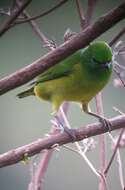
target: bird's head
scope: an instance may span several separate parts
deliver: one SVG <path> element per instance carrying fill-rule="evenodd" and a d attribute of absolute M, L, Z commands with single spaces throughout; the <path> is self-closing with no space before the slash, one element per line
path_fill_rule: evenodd
<path fill-rule="evenodd" d="M 108 68 L 110 69 L 112 66 L 112 59 L 113 55 L 112 50 L 108 44 L 106 42 L 102 41 L 97 41 L 99 42 L 94 42 L 89 45 L 88 48 L 90 55 L 90 57 L 91 61 L 90 59 L 91 65 L 92 67 L 101 68 L 105 68 L 109 69 Z"/>

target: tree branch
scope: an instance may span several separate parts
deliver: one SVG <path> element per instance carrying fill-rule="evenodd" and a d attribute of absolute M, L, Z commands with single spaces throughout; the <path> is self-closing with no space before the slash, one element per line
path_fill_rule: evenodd
<path fill-rule="evenodd" d="M 30 157 L 41 152 L 44 149 L 50 149 L 54 147 L 54 145 L 58 145 L 60 146 L 64 144 L 72 142 L 72 140 L 68 135 L 67 133 L 59 133 L 61 134 L 52 135 L 52 136 L 41 139 L 38 140 L 34 142 L 23 146 L 16 149 L 12 150 L 0 155 L 0 166 L 1 168 L 5 166 L 7 166 L 18 163 L 19 162 L 23 159 L 25 155 L 30 156 Z M 98 135 L 104 133 L 108 132 L 107 129 L 107 127 L 105 127 L 100 123 L 96 123 L 88 125 L 85 127 L 81 127 L 77 129 L 74 129 L 75 137 L 76 135 L 76 141 L 79 141 L 89 137 Z M 110 120 L 110 121 L 112 125 L 111 127 L 111 131 L 125 127 L 125 116 L 118 116 L 111 119 Z"/>
<path fill-rule="evenodd" d="M 119 33 L 114 37 L 113 38 L 109 43 L 110 46 L 113 46 L 124 33 L 125 35 L 125 27 L 122 29 L 121 29 Z"/>
<path fill-rule="evenodd" d="M 88 0 L 88 7 L 86 15 L 85 19 L 86 17 L 86 25 L 87 27 L 90 23 L 94 10 L 96 4 L 96 0 Z"/>
<path fill-rule="evenodd" d="M 99 149 L 100 165 L 100 171 L 103 176 L 104 176 L 104 172 L 106 161 L 106 153 L 105 140 L 105 136 L 106 135 L 102 134 L 100 135 L 99 136 Z M 97 114 L 98 114 L 104 117 L 103 105 L 102 98 L 102 94 L 101 92 L 97 94 L 96 97 L 96 108 Z M 99 190 L 106 190 L 105 181 L 101 178 L 100 177 Z"/>
<path fill-rule="evenodd" d="M 105 15 L 99 18 L 94 24 L 87 27 L 86 29 L 75 36 L 70 40 L 66 42 L 57 48 L 41 58 L 37 60 L 33 63 L 8 76 L 0 80 L 0 95 L 1 95 L 13 89 L 26 83 L 31 80 L 38 75 L 43 72 L 50 67 L 56 64 L 60 61 L 61 61 L 65 58 L 73 53 L 77 50 L 84 47 L 90 43 L 93 40 L 109 29 L 114 25 L 120 21 L 125 18 L 125 2 Z"/>
<path fill-rule="evenodd" d="M 33 0 L 25 0 L 20 7 L 16 10 L 15 10 L 11 16 L 11 17 L 8 18 L 2 25 L 0 29 L 0 37 L 6 32 L 7 32 L 11 25 L 20 14 L 31 2 Z"/>
<path fill-rule="evenodd" d="M 43 34 L 43 31 L 42 33 L 39 27 L 35 21 L 33 20 L 31 20 L 29 21 L 28 22 L 32 28 L 32 29 L 34 32 L 44 44 L 44 46 L 45 46 L 50 50 L 56 49 L 55 48 L 55 46 L 53 46 L 57 44 L 52 44 L 50 40 Z M 22 14 L 24 17 L 25 18 L 31 18 L 31 17 L 28 12 L 24 10 Z M 17 0 L 16 2 L 18 6 L 18 8 L 21 4 L 20 0 Z"/>
<path fill-rule="evenodd" d="M 46 15 L 47 15 L 55 10 L 60 7 L 68 1 L 69 0 L 62 0 L 57 4 L 55 5 L 50 9 L 36 16 L 30 17 L 32 18 L 27 18 L 22 20 L 16 21 L 14 24 L 14 26 L 18 24 L 22 24 L 30 21 L 38 19 Z"/>
<path fill-rule="evenodd" d="M 81 29 L 84 29 L 86 24 L 86 20 L 84 14 L 81 2 L 80 0 L 76 0 L 76 4 L 79 16 L 80 21 Z"/>
<path fill-rule="evenodd" d="M 105 176 L 108 172 L 110 168 L 116 154 L 117 150 L 119 146 L 120 141 L 125 130 L 123 127 L 120 132 L 120 134 L 117 141 L 114 151 L 108 164 L 107 165 L 105 170 L 104 171 Z"/>

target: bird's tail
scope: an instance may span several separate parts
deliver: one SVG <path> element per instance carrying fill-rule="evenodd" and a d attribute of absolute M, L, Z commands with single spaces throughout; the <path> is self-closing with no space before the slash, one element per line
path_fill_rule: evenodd
<path fill-rule="evenodd" d="M 28 96 L 35 95 L 34 92 L 34 87 L 31 88 L 18 94 L 17 95 L 18 98 L 23 98 Z"/>

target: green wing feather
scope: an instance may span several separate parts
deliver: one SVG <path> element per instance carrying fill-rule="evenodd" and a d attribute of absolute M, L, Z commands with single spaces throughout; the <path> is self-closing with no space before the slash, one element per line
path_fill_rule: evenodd
<path fill-rule="evenodd" d="M 55 68 L 48 69 L 50 70 L 46 72 L 38 76 L 38 77 L 35 81 L 31 83 L 31 85 L 34 84 L 36 84 L 47 81 L 52 80 L 63 77 L 68 76 L 72 71 L 72 69 L 70 68 L 65 67 L 62 65 L 57 66 L 59 65 L 55 66 L 53 67 Z"/>
<path fill-rule="evenodd" d="M 58 64 L 50 68 L 46 71 L 37 77 L 37 79 L 31 83 L 31 85 L 41 83 L 47 81 L 56 79 L 68 76 L 73 72 L 73 69 L 74 65 L 78 64 L 80 60 L 80 52 L 81 51 L 77 52 L 66 59 Z"/>
<path fill-rule="evenodd" d="M 80 59 L 80 51 L 77 51 L 77 52 L 67 58 L 63 61 L 56 65 L 50 68 L 46 71 L 42 73 L 42 74 L 38 76 L 36 80 L 29 84 L 32 85 L 33 85 L 33 87 L 30 88 L 25 91 L 22 92 L 16 95 L 20 98 L 23 98 L 31 95 L 35 95 L 34 92 L 34 87 L 36 85 L 40 83 L 44 83 L 43 82 L 52 80 L 68 76 L 73 72 L 74 66 L 75 65 L 79 63 Z"/>
<path fill-rule="evenodd" d="M 18 94 L 17 95 L 18 98 L 23 98 L 29 96 L 35 95 L 34 92 L 34 87 L 30 88 Z"/>

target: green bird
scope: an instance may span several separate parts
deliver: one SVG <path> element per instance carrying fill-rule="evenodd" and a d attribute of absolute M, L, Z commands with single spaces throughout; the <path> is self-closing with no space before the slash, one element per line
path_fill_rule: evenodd
<path fill-rule="evenodd" d="M 88 47 L 83 49 L 79 50 L 58 64 L 50 68 L 37 77 L 37 78 L 32 84 L 33 86 L 27 90 L 17 95 L 19 98 L 23 98 L 27 96 L 33 95 L 38 97 L 44 100 L 46 100 L 52 103 L 52 111 L 57 112 L 61 104 L 65 101 L 70 101 L 77 102 L 81 103 L 83 110 L 87 113 L 96 117 L 100 119 L 105 119 L 100 116 L 90 111 L 88 104 L 93 97 L 100 91 L 105 87 L 109 80 L 112 72 L 112 59 L 113 55 L 112 50 L 106 42 L 101 41 L 91 43 Z"/>

